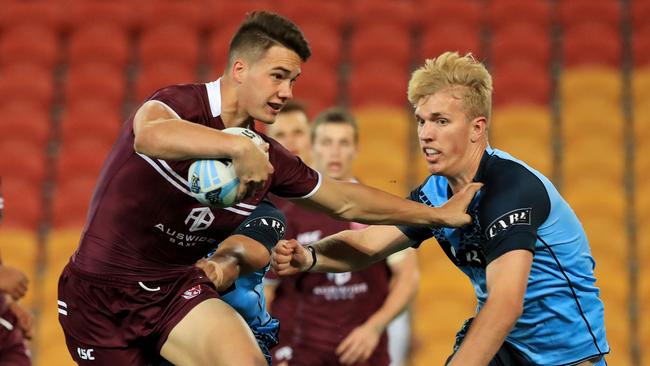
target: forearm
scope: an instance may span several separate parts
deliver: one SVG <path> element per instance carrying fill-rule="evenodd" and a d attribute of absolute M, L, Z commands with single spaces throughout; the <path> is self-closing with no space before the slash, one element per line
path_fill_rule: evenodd
<path fill-rule="evenodd" d="M 521 313 L 521 309 L 511 302 L 503 301 L 492 301 L 488 300 L 472 323 L 470 329 L 449 366 L 463 365 L 464 366 L 483 366 L 489 363 L 502 345 L 506 337 L 517 320 Z"/>
<path fill-rule="evenodd" d="M 354 221 L 369 224 L 402 224 L 416 226 L 428 226 L 437 223 L 442 223 L 442 218 L 446 212 L 445 209 L 436 209 L 408 200 L 404 199 L 371 187 L 356 183 L 336 182 L 331 196 L 333 200 L 331 215 L 350 221 Z"/>
<path fill-rule="evenodd" d="M 136 152 L 155 158 L 170 160 L 181 160 L 201 158 L 231 158 L 239 152 L 243 137 L 229 134 L 198 124 L 178 119 L 161 119 L 141 125 L 136 131 L 134 145 Z"/>
<path fill-rule="evenodd" d="M 359 231 L 355 231 L 347 230 L 330 236 L 323 239 L 310 245 L 316 250 L 317 260 L 316 265 L 310 270 L 313 272 L 345 272 L 356 271 L 364 268 L 381 259 L 371 248 L 363 245 L 364 243 Z"/>

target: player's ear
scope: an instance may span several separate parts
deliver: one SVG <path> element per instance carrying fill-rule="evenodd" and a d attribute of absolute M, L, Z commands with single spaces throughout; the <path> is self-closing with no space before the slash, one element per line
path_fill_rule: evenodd
<path fill-rule="evenodd" d="M 477 117 L 470 122 L 471 134 L 470 139 L 473 143 L 478 141 L 481 139 L 486 137 L 488 132 L 488 122 L 486 117 Z"/>
<path fill-rule="evenodd" d="M 242 83 L 245 77 L 246 73 L 248 69 L 248 66 L 246 62 L 243 58 L 236 58 L 233 62 L 231 67 L 230 70 L 231 75 L 233 79 L 234 80 L 239 83 Z"/>

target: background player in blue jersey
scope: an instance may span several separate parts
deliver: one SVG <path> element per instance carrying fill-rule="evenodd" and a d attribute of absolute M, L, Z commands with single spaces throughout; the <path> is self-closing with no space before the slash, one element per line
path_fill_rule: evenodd
<path fill-rule="evenodd" d="M 408 96 L 415 109 L 421 152 L 432 175 L 409 196 L 411 200 L 438 207 L 472 181 L 485 184 L 467 209 L 475 221 L 461 229 L 419 228 L 404 226 L 372 226 L 362 231 L 345 231 L 322 240 L 305 249 L 293 241 L 281 241 L 274 249 L 272 263 L 278 274 L 291 274 L 301 270 L 330 271 L 350 271 L 367 265 L 409 246 L 418 246 L 423 240 L 434 237 L 452 262 L 471 279 L 478 303 L 476 317 L 466 323 L 458 334 L 454 352 L 447 362 L 451 365 L 605 365 L 604 356 L 610 351 L 605 335 L 603 307 L 593 273 L 595 263 L 582 227 L 574 213 L 548 179 L 537 171 L 506 153 L 489 147 L 487 134 L 491 113 L 492 79 L 486 68 L 469 55 L 462 57 L 455 53 L 444 53 L 415 71 L 409 83 Z"/>
<path fill-rule="evenodd" d="M 264 199 L 244 222 L 234 231 L 232 235 L 223 241 L 209 257 L 198 262 L 197 266 L 205 271 L 206 275 L 214 282 L 217 289 L 221 291 L 221 299 L 234 308 L 243 318 L 251 329 L 262 352 L 270 366 L 271 362 L 270 349 L 278 343 L 279 322 L 267 313 L 262 281 L 269 268 L 270 249 L 283 238 L 286 226 L 285 217 L 270 201 Z M 172 365 L 168 361 L 163 361 L 159 366 Z"/>

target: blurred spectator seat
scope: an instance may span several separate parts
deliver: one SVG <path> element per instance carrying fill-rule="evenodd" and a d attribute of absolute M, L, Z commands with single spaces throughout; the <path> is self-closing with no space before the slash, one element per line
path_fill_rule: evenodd
<path fill-rule="evenodd" d="M 563 39 L 562 46 L 564 65 L 568 67 L 573 67 L 579 65 L 600 65 L 615 68 L 620 68 L 622 48 L 622 38 L 618 28 L 614 28 L 606 25 L 593 22 L 585 22 L 566 29 L 563 35 Z M 573 3 L 571 1 L 562 3 Z"/>
<path fill-rule="evenodd" d="M 26 24 L 11 29 L 1 34 L 0 41 L 0 61 L 2 65 L 30 63 L 39 65 L 48 70 L 52 70 L 59 57 L 59 47 L 56 30 L 36 24 Z"/>
<path fill-rule="evenodd" d="M 117 27 L 113 24 L 101 24 L 89 25 L 82 28 L 78 28 L 71 34 L 68 47 L 68 64 L 73 67 L 78 64 L 85 63 L 106 63 L 114 66 L 119 69 L 123 69 L 129 60 L 129 41 L 127 32 L 122 28 Z"/>
<path fill-rule="evenodd" d="M 199 36 L 197 30 L 182 25 L 174 24 L 170 25 L 163 25 L 146 29 L 142 34 L 139 46 L 139 52 L 140 62 L 143 68 L 149 67 L 153 64 L 161 62 L 173 62 L 182 64 L 187 67 L 196 68 L 199 54 Z"/>
<path fill-rule="evenodd" d="M 65 85 L 65 89 L 66 103 L 74 103 L 78 100 L 93 98 L 101 99 L 109 103 L 117 109 L 124 101 L 126 89 L 125 74 L 120 68 L 108 63 L 86 63 L 76 65 L 69 70 Z"/>
<path fill-rule="evenodd" d="M 169 62 L 159 62 L 142 69 L 136 83 L 136 102 L 139 103 L 159 89 L 174 84 L 193 83 L 197 80 L 196 69 L 181 63 Z"/>

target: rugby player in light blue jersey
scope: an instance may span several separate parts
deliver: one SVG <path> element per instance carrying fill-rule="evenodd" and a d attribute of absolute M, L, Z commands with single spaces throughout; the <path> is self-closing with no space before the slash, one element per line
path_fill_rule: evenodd
<path fill-rule="evenodd" d="M 409 101 L 414 105 L 421 151 L 431 175 L 409 195 L 411 200 L 436 207 L 446 204 L 451 196 L 463 193 L 470 181 L 484 184 L 467 210 L 473 218 L 472 224 L 459 228 L 396 226 L 371 226 L 361 231 L 345 231 L 326 238 L 305 249 L 293 241 L 282 241 L 274 248 L 271 263 L 281 276 L 307 270 L 329 272 L 353 271 L 410 246 L 418 247 L 424 239 L 435 238 L 451 261 L 468 276 L 473 285 L 478 304 L 476 316 L 465 323 L 456 338 L 456 345 L 446 364 L 455 366 L 540 365 L 606 365 L 605 356 L 610 350 L 605 334 L 604 309 L 594 277 L 594 261 L 583 229 L 576 215 L 547 178 L 521 161 L 489 146 L 487 132 L 491 114 L 492 80 L 486 68 L 471 56 L 448 52 L 426 63 L 412 74 L 408 90 Z"/>
<path fill-rule="evenodd" d="M 286 224 L 284 215 L 269 200 L 263 200 L 234 232 L 217 247 L 215 251 L 208 256 L 208 260 L 201 260 L 197 264 L 215 284 L 220 293 L 220 298 L 231 306 L 240 314 L 251 329 L 269 365 L 271 365 L 270 349 L 278 344 L 279 321 L 267 313 L 262 281 L 269 268 L 270 249 L 284 236 Z M 158 366 L 166 366 L 171 365 L 168 361 L 164 361 Z"/>

